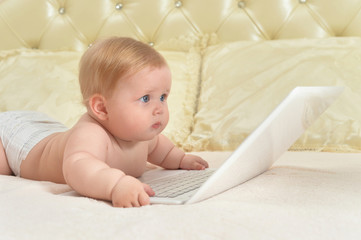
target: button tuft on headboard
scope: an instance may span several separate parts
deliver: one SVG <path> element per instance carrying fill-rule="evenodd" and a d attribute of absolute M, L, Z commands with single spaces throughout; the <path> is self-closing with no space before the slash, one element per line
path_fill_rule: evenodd
<path fill-rule="evenodd" d="M 121 3 L 117 3 L 115 6 L 116 11 L 117 10 L 121 10 L 123 8 L 123 4 Z"/>
<path fill-rule="evenodd" d="M 245 8 L 246 4 L 245 1 L 239 1 L 238 3 L 238 7 L 241 8 Z"/>
<path fill-rule="evenodd" d="M 178 8 L 182 7 L 183 4 L 182 1 L 176 1 L 175 3 L 175 7 Z"/>
<path fill-rule="evenodd" d="M 65 14 L 66 11 L 64 7 L 60 7 L 62 8 L 59 8 L 58 12 L 60 12 L 58 13 L 62 15 Z"/>

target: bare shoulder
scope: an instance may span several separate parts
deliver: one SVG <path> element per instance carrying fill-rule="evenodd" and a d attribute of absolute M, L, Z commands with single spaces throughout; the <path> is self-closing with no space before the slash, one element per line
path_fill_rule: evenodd
<path fill-rule="evenodd" d="M 110 137 L 106 130 L 97 122 L 89 116 L 85 114 L 80 119 L 74 126 L 70 131 L 68 136 L 67 143 L 65 149 L 65 157 L 72 154 L 82 152 L 86 152 L 92 155 L 102 158 L 111 143 Z"/>
<path fill-rule="evenodd" d="M 108 138 L 110 138 L 109 137 L 106 130 L 101 126 L 101 124 L 96 121 L 86 114 L 84 114 L 74 126 L 71 131 L 71 137 L 74 138 L 80 138 L 82 139 L 90 137 Z"/>

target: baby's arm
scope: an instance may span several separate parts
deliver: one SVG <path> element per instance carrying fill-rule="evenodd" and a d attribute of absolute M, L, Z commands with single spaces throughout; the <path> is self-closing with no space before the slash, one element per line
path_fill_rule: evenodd
<path fill-rule="evenodd" d="M 178 169 L 178 168 L 190 170 L 202 170 L 208 167 L 208 163 L 200 157 L 193 155 L 189 154 L 185 154 L 182 150 L 176 147 L 168 138 L 161 134 L 160 133 L 150 144 L 150 153 L 148 157 L 149 162 L 167 169 Z"/>
<path fill-rule="evenodd" d="M 92 129 L 92 131 L 86 131 L 90 134 L 84 134 L 84 131 L 76 132 L 70 136 L 64 153 L 63 168 L 64 177 L 67 183 L 76 191 L 82 195 L 98 199 L 112 201 L 114 207 L 125 207 L 140 206 L 149 204 L 149 195 L 154 194 L 149 186 L 141 183 L 138 179 L 125 175 L 120 169 L 111 168 L 105 162 L 107 151 L 107 135 L 96 129 Z"/>

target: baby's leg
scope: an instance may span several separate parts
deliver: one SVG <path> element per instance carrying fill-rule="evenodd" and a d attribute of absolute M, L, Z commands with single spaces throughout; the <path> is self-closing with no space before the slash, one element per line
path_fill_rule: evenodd
<path fill-rule="evenodd" d="M 1 141 L 0 139 L 0 174 L 3 175 L 12 175 L 12 171 L 9 166 L 5 152 L 5 150 Z"/>

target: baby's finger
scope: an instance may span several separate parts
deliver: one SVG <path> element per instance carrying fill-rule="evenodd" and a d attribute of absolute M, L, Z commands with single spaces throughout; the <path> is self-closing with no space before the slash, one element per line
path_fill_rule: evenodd
<path fill-rule="evenodd" d="M 196 170 L 204 170 L 205 168 L 205 166 L 200 163 L 197 163 L 196 168 Z"/>
<path fill-rule="evenodd" d="M 121 208 L 128 207 L 130 206 L 131 208 L 131 204 L 128 205 L 126 202 L 121 199 L 116 199 L 112 201 L 113 206 L 116 207 Z"/>
<path fill-rule="evenodd" d="M 150 204 L 150 200 L 148 194 L 144 193 L 140 193 L 142 194 L 139 194 L 139 196 L 138 200 L 141 206 L 148 205 Z"/>
<path fill-rule="evenodd" d="M 191 163 L 189 170 L 204 170 L 205 168 L 203 165 L 197 162 L 192 162 L 194 163 Z"/>
<path fill-rule="evenodd" d="M 141 205 L 138 200 L 139 199 L 134 199 L 136 200 L 132 201 L 131 205 L 132 203 L 132 207 L 140 207 Z"/>
<path fill-rule="evenodd" d="M 155 193 L 151 187 L 147 184 L 143 183 L 143 186 L 146 193 L 150 196 L 154 196 L 155 194 Z"/>
<path fill-rule="evenodd" d="M 208 168 L 209 167 L 208 162 L 202 159 L 201 160 L 201 164 L 206 168 Z"/>
<path fill-rule="evenodd" d="M 127 208 L 131 208 L 132 207 L 132 203 L 130 202 L 126 202 L 128 203 L 124 203 L 119 207 Z"/>

